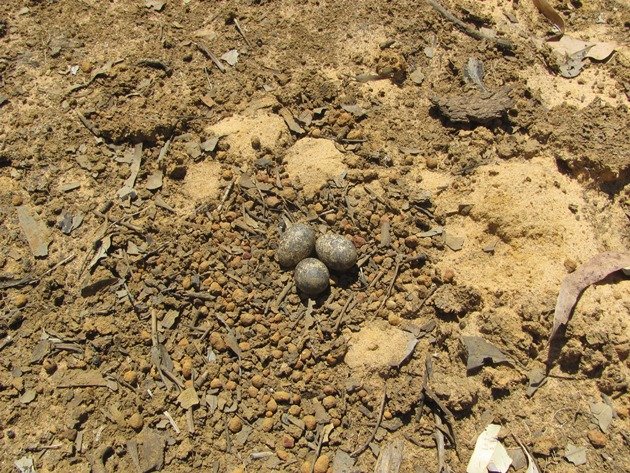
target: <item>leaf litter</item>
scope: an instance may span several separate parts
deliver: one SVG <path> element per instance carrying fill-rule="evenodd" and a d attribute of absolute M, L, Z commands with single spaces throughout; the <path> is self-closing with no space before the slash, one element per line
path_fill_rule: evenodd
<path fill-rule="evenodd" d="M 555 337 L 560 327 L 566 325 L 569 320 L 573 309 L 581 293 L 589 286 L 603 279 L 609 275 L 630 265 L 630 253 L 608 252 L 604 252 L 594 257 L 579 267 L 572 273 L 566 276 L 561 285 L 554 312 L 553 326 L 549 338 L 550 342 Z"/>
<path fill-rule="evenodd" d="M 486 473 L 489 471 L 500 473 L 506 473 L 511 465 L 512 461 L 502 443 L 498 440 L 497 435 L 501 429 L 501 425 L 489 424 L 477 438 L 473 452 L 466 469 L 466 473 Z"/>
<path fill-rule="evenodd" d="M 46 257 L 48 254 L 48 247 L 50 243 L 50 239 L 47 228 L 41 220 L 33 216 L 26 206 L 20 206 L 16 209 L 20 226 L 26 238 L 31 251 L 35 257 Z"/>

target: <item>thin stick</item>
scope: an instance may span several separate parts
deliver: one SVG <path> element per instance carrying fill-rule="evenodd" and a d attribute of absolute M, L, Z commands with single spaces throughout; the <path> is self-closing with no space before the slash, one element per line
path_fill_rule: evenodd
<path fill-rule="evenodd" d="M 189 407 L 186 413 L 187 426 L 188 430 L 189 433 L 194 434 L 195 432 L 194 422 L 193 411 L 192 407 Z"/>
<path fill-rule="evenodd" d="M 468 25 L 454 15 L 443 6 L 436 0 L 426 0 L 426 2 L 445 18 L 460 28 L 463 32 L 472 37 L 479 40 L 486 40 L 494 42 L 499 46 L 508 49 L 513 49 L 514 47 L 513 43 L 507 40 L 486 34 Z"/>
<path fill-rule="evenodd" d="M 45 272 L 40 276 L 30 281 L 31 282 L 36 282 L 40 280 L 46 276 L 51 273 L 59 267 L 69 262 L 77 256 L 73 253 L 61 261 L 56 264 L 51 268 Z"/>
<path fill-rule="evenodd" d="M 310 473 L 314 473 L 315 465 L 316 461 L 319 457 L 319 455 L 320 455 L 324 437 L 323 433 L 324 426 L 321 430 L 320 429 L 318 442 L 315 454 L 314 460 L 311 464 L 310 471 Z"/>
<path fill-rule="evenodd" d="M 236 177 L 235 179 L 234 177 L 226 189 L 222 197 L 220 204 L 217 208 L 217 211 L 220 213 L 236 181 Z"/>
<path fill-rule="evenodd" d="M 174 430 L 177 433 L 175 434 L 180 434 L 181 431 L 177 424 L 173 418 L 168 411 L 165 411 L 163 412 L 166 417 Z"/>
<path fill-rule="evenodd" d="M 251 42 L 249 40 L 246 36 L 243 29 L 241 27 L 239 22 L 237 18 L 234 18 L 233 20 L 236 28 L 239 33 L 243 38 L 247 45 L 251 48 L 252 46 Z"/>
<path fill-rule="evenodd" d="M 223 73 L 227 72 L 225 68 L 218 58 L 207 48 L 202 44 L 200 43 L 195 43 L 195 46 L 207 57 L 211 60 L 222 73 Z"/>
<path fill-rule="evenodd" d="M 355 296 L 354 292 L 348 299 L 342 309 L 338 317 L 334 327 L 334 332 L 338 333 L 340 325 L 343 320 L 345 314 L 351 304 L 354 300 Z"/>
<path fill-rule="evenodd" d="M 365 443 L 350 454 L 351 457 L 354 458 L 358 457 L 359 455 L 369 447 L 369 445 L 374 439 L 376 435 L 377 431 L 380 426 L 383 417 L 385 405 L 387 397 L 387 392 L 384 390 L 380 406 L 380 409 L 378 418 L 372 433 L 369 439 Z"/>
<path fill-rule="evenodd" d="M 396 259 L 396 267 L 395 265 L 394 273 L 387 291 L 376 312 L 378 314 L 383 307 L 390 296 L 394 285 L 400 271 L 400 267 L 402 263 L 402 258 L 400 254 Z"/>
<path fill-rule="evenodd" d="M 281 292 L 278 296 L 276 300 L 272 305 L 272 310 L 277 311 L 282 303 L 285 297 L 286 297 L 293 286 L 293 281 L 289 280 Z"/>

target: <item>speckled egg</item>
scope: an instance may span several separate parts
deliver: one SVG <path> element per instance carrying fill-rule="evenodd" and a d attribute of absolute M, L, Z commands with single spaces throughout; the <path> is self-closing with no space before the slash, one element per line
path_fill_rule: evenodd
<path fill-rule="evenodd" d="M 356 264 L 358 256 L 354 244 L 349 240 L 341 235 L 333 234 L 327 234 L 319 237 L 316 242 L 315 249 L 318 257 L 329 269 L 337 271 L 344 271 L 349 269 Z"/>
<path fill-rule="evenodd" d="M 312 255 L 315 244 L 315 233 L 312 227 L 306 224 L 298 223 L 290 226 L 281 236 L 276 254 L 278 262 L 282 267 L 289 268 L 293 268 L 302 260 Z"/>
<path fill-rule="evenodd" d="M 319 260 L 315 258 L 306 258 L 299 262 L 296 267 L 294 272 L 295 282 L 298 289 L 305 294 L 311 296 L 315 296 L 325 291 L 329 285 L 329 272 L 327 267 Z"/>

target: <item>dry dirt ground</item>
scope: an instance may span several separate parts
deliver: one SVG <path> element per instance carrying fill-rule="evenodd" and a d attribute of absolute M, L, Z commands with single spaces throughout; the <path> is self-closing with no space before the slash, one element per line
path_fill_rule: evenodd
<path fill-rule="evenodd" d="M 498 34 L 508 45 L 465 35 L 424 0 L 247 0 L 237 1 L 163 0 L 5 0 L 0 3 L 0 471 L 52 471 L 371 472 L 382 452 L 402 449 L 401 472 L 465 471 L 478 436 L 490 422 L 503 426 L 498 436 L 524 472 L 522 442 L 545 472 L 627 471 L 630 464 L 629 330 L 630 281 L 619 272 L 585 291 L 557 348 L 545 385 L 528 394 L 528 375 L 544 369 L 554 306 L 562 278 L 599 252 L 628 250 L 630 201 L 629 48 L 630 7 L 626 0 L 551 0 L 566 22 L 566 33 L 586 41 L 613 43 L 614 53 L 600 62 L 586 57 L 576 78 L 560 77 L 563 61 L 545 40 L 552 27 L 530 2 L 443 0 L 444 6 L 473 29 Z M 321 233 L 331 230 L 351 238 L 359 253 L 358 267 L 332 276 L 330 291 L 312 301 L 297 294 L 291 272 L 280 269 L 274 257 L 280 230 L 290 221 L 308 221 Z M 480 336 L 503 352 L 505 360 L 467 372 L 463 337 Z M 610 426 L 598 426 L 592 413 L 599 405 L 612 407 Z M 579 467 L 566 459 L 572 445 L 586 453 Z M 471 71 L 475 59 L 484 65 L 483 83 Z"/>

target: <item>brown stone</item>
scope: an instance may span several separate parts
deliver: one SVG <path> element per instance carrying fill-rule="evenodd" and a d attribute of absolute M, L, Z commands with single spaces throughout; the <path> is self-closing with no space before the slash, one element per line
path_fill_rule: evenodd
<path fill-rule="evenodd" d="M 328 470 L 330 463 L 330 457 L 326 454 L 324 454 L 319 457 L 315 463 L 314 468 L 314 473 L 326 473 Z"/>
<path fill-rule="evenodd" d="M 588 431 L 587 435 L 590 442 L 595 448 L 602 448 L 606 446 L 607 441 L 607 437 L 599 430 L 595 429 Z"/>

